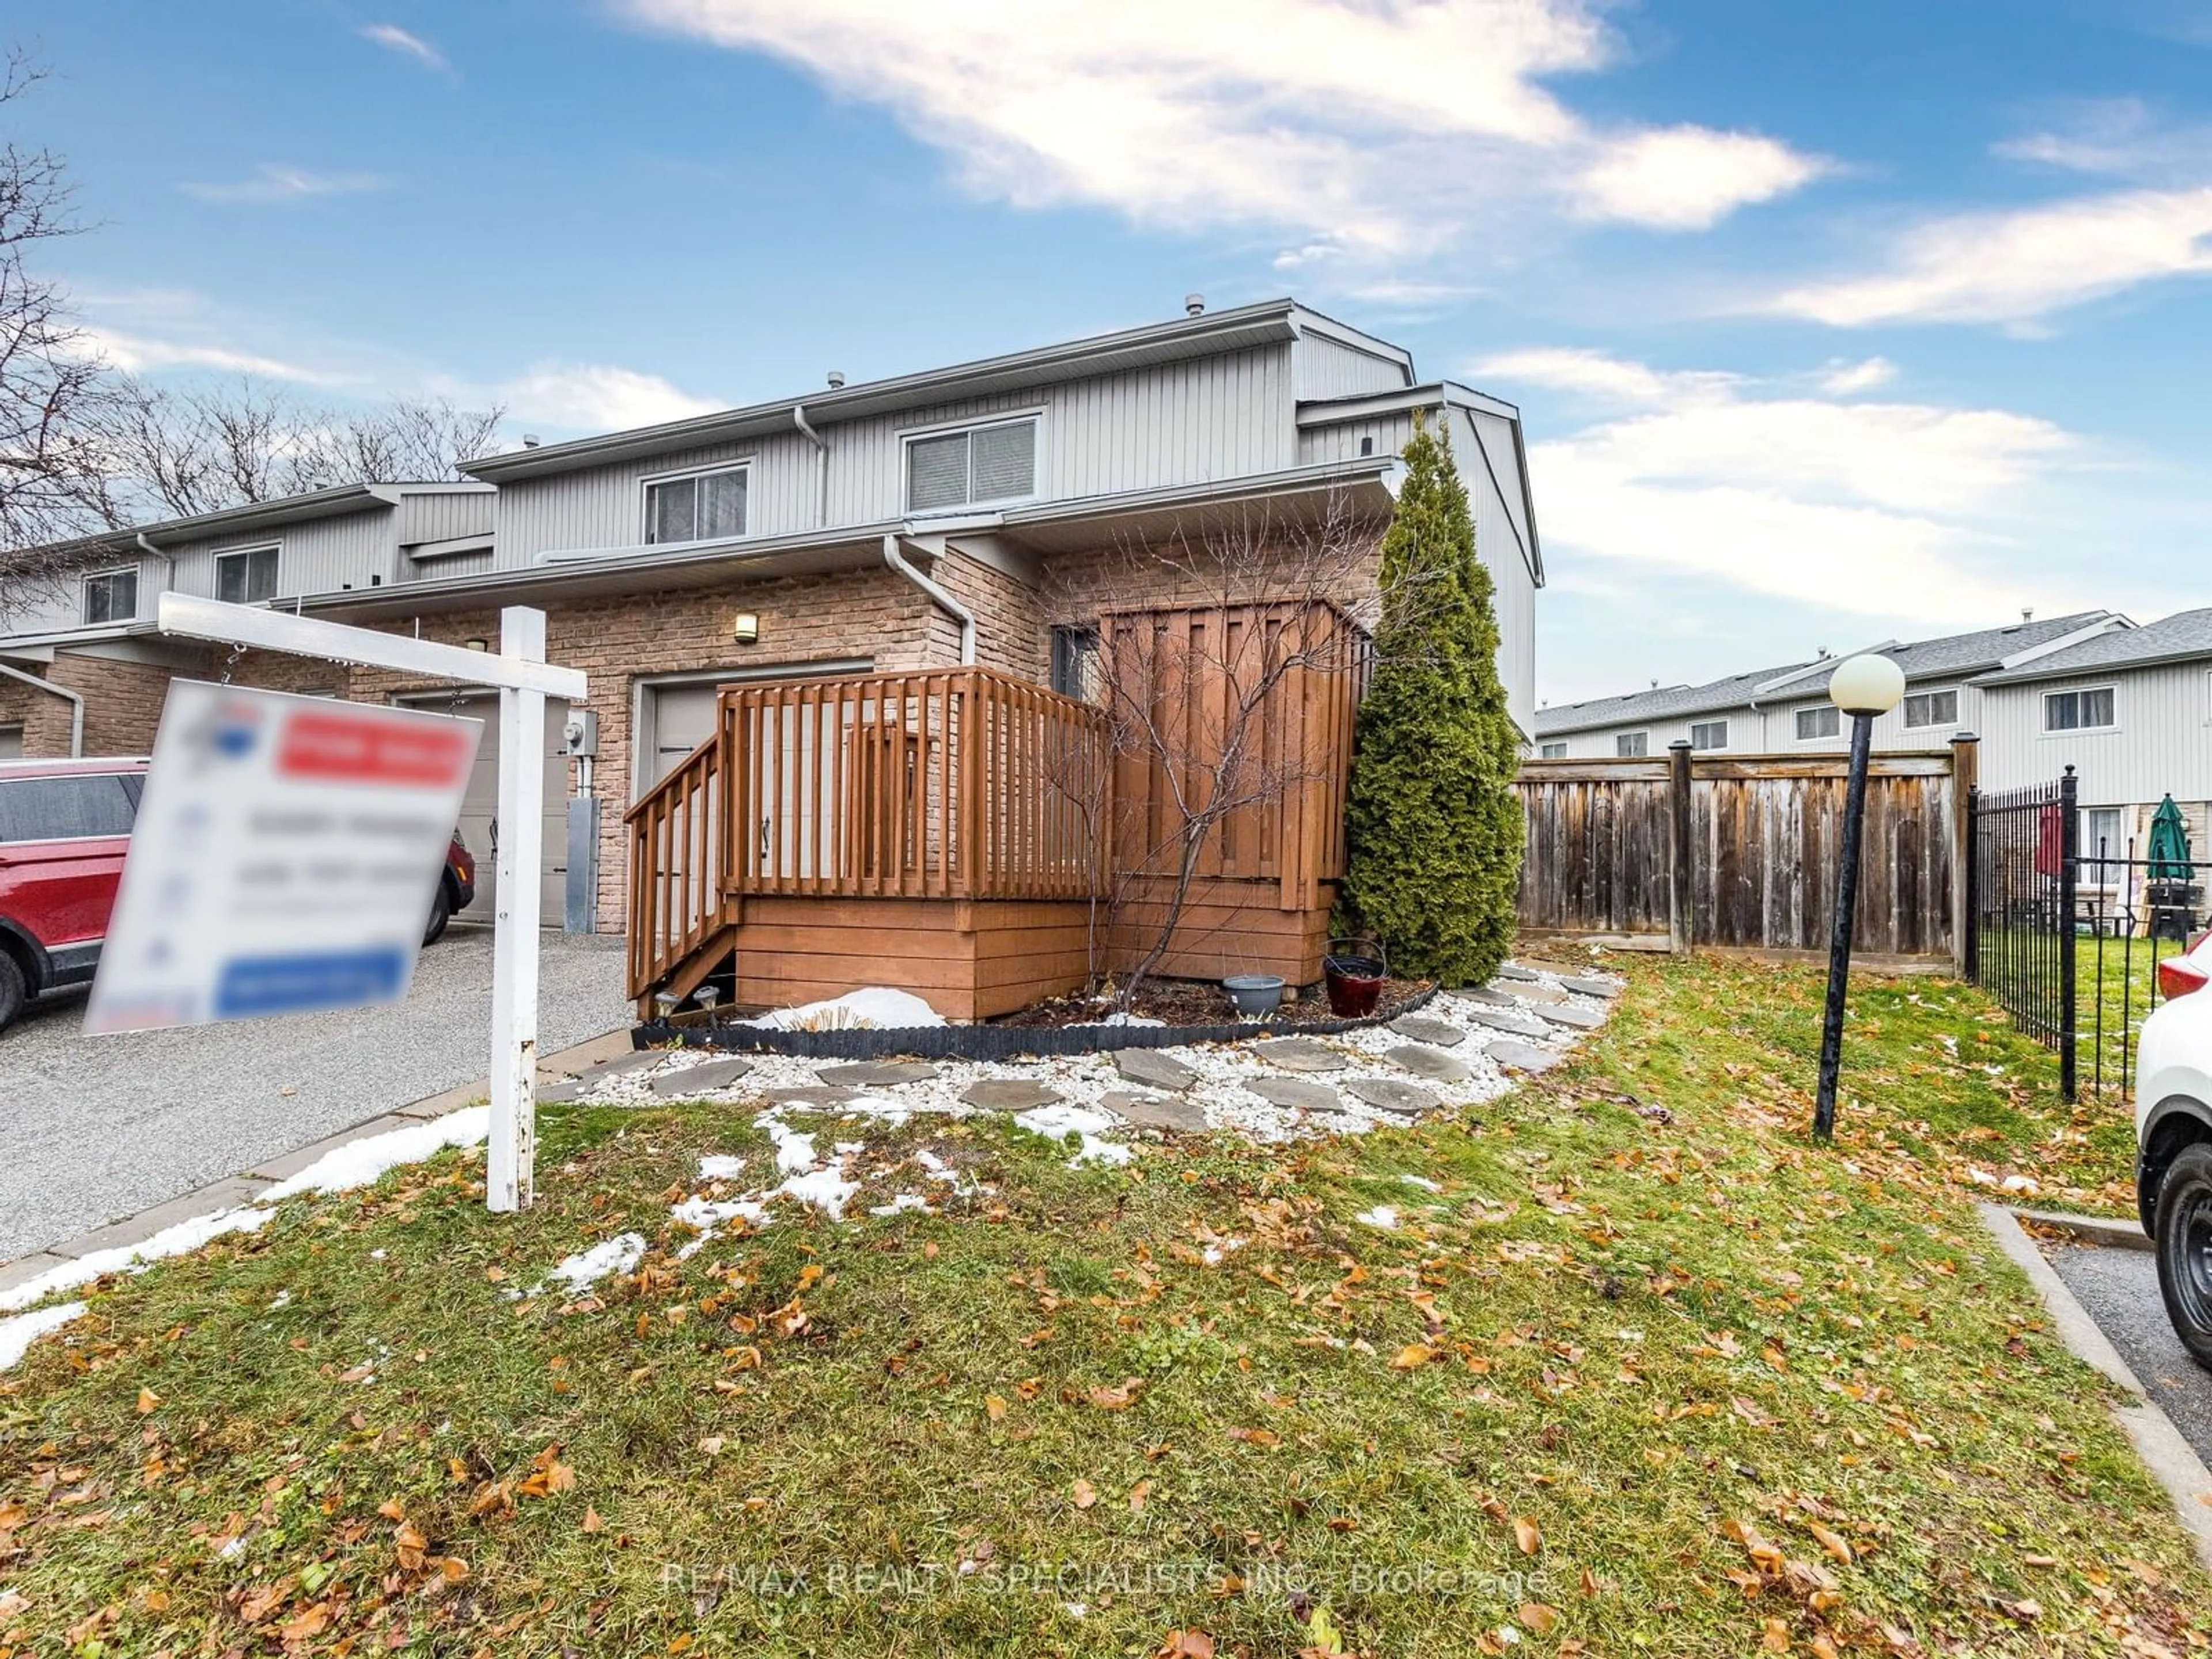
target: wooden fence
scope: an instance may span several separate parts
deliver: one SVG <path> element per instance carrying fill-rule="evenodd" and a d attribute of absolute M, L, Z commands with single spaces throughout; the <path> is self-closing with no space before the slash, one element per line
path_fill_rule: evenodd
<path fill-rule="evenodd" d="M 1680 951 L 1711 947 L 1776 955 L 1825 954 L 1830 935 L 1847 769 L 1845 755 L 1698 756 L 1678 744 L 1662 759 L 1528 761 L 1517 779 L 1528 829 L 1518 905 L 1523 935 Z M 1875 755 L 1869 775 L 1856 921 L 1856 952 L 1875 962 L 1959 963 L 1962 941 L 1967 793 L 1974 779 L 1976 743 L 1966 736 L 1945 750 Z"/>

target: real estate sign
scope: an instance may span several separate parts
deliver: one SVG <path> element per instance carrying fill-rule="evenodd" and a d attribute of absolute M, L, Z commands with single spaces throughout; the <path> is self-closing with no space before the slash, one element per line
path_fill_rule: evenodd
<path fill-rule="evenodd" d="M 85 1024 L 88 1031 L 122 1031 L 394 1001 L 405 996 L 481 733 L 481 721 L 401 708 L 177 680 L 169 691 Z"/>

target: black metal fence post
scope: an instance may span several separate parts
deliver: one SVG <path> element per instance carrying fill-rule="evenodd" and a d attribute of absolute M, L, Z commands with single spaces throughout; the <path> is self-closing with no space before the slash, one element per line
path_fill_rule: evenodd
<path fill-rule="evenodd" d="M 1960 878 L 1965 884 L 1962 925 L 1965 935 L 1961 950 L 1966 978 L 1969 983 L 1980 984 L 1980 933 L 1979 910 L 1981 827 L 1979 823 L 1980 792 L 1978 785 L 1970 785 L 1967 792 L 1966 851 Z"/>
<path fill-rule="evenodd" d="M 2077 1098 L 2077 1032 L 2078 1029 L 2076 902 L 2078 894 L 2078 864 L 2077 779 L 2069 765 L 2059 782 L 2059 897 L 2056 921 L 2059 948 L 2059 1046 L 2060 1085 L 2063 1098 L 2070 1103 Z"/>

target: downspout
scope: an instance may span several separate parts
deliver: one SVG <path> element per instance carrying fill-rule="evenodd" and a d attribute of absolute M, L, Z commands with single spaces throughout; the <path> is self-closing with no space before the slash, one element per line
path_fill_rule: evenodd
<path fill-rule="evenodd" d="M 35 689 L 64 699 L 70 703 L 71 710 L 70 755 L 71 758 L 82 757 L 84 721 L 84 700 L 82 695 L 8 664 L 0 663 L 0 674 Z"/>
<path fill-rule="evenodd" d="M 829 483 L 828 464 L 829 448 L 827 442 L 807 421 L 802 405 L 793 404 L 793 413 L 795 427 L 815 446 L 817 455 L 817 527 L 827 527 Z"/>
<path fill-rule="evenodd" d="M 976 621 L 973 612 L 945 589 L 908 562 L 899 549 L 901 535 L 894 532 L 883 536 L 884 562 L 888 568 L 921 591 L 940 610 L 955 619 L 960 625 L 960 665 L 974 665 L 975 659 Z"/>
<path fill-rule="evenodd" d="M 170 590 L 174 588 L 175 564 L 174 556 L 160 549 L 151 543 L 143 531 L 134 532 L 135 544 L 144 553 L 161 560 L 165 567 L 163 591 Z"/>

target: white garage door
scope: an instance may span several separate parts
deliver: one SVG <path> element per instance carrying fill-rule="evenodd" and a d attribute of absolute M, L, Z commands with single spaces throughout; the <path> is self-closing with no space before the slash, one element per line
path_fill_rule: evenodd
<path fill-rule="evenodd" d="M 498 696 L 495 694 L 464 695 L 450 711 L 485 722 L 475 765 L 465 793 L 460 820 L 461 832 L 477 864 L 477 898 L 462 915 L 487 922 L 495 915 L 495 870 L 493 824 L 497 813 L 499 744 Z M 561 744 L 568 706 L 563 701 L 549 698 L 539 751 L 545 771 L 540 903 L 542 925 L 558 927 L 564 921 L 569 763 Z M 416 705 L 437 712 L 448 712 L 448 700 L 443 696 Z"/>

